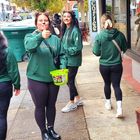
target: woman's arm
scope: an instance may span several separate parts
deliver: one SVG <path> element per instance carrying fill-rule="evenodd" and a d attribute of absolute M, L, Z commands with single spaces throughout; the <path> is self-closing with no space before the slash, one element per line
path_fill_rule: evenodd
<path fill-rule="evenodd" d="M 123 52 L 124 54 L 126 52 L 128 48 L 128 44 L 126 39 L 123 33 L 121 33 L 121 49 Z"/>
<path fill-rule="evenodd" d="M 95 40 L 93 44 L 92 49 L 93 54 L 97 55 L 95 56 L 100 56 L 101 54 L 101 44 L 99 39 L 99 35 L 98 34 L 95 38 Z"/>
<path fill-rule="evenodd" d="M 72 37 L 72 41 L 71 39 L 72 42 L 70 42 L 71 47 L 70 45 L 68 48 L 68 55 L 79 55 L 77 54 L 81 53 L 83 47 L 82 40 L 81 32 L 77 29 L 75 30 L 74 30 L 70 36 Z"/>
<path fill-rule="evenodd" d="M 14 89 L 15 89 L 19 90 L 20 88 L 20 76 L 18 66 L 16 59 L 14 55 L 10 49 L 8 49 L 7 60 L 7 71 L 9 76 L 11 80 L 13 85 L 14 85 Z"/>
<path fill-rule="evenodd" d="M 31 33 L 26 35 L 24 39 L 24 44 L 26 51 L 31 53 L 35 52 L 38 46 L 40 46 L 40 45 L 43 40 L 42 33 L 40 32 L 38 33 Z"/>

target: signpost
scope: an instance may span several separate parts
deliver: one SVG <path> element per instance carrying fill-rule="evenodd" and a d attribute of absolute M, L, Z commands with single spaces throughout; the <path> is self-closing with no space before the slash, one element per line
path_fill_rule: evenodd
<path fill-rule="evenodd" d="M 92 0 L 91 3 L 91 20 L 92 24 L 91 22 L 92 28 L 92 32 L 97 32 L 97 17 L 96 4 L 96 0 Z"/>

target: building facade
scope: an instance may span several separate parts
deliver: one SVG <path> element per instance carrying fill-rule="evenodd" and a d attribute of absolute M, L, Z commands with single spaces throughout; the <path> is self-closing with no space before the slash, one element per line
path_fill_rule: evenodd
<path fill-rule="evenodd" d="M 8 17 L 8 15 L 11 9 L 9 0 L 0 0 L 0 21 L 5 21 Z"/>

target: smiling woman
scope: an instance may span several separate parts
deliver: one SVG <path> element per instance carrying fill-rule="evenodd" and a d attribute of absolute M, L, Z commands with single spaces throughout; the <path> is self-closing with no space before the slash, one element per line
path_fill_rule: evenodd
<path fill-rule="evenodd" d="M 75 78 L 77 74 L 79 66 L 81 66 L 82 60 L 82 48 L 83 48 L 81 31 L 80 31 L 77 18 L 76 17 L 74 12 L 72 11 L 64 11 L 63 14 L 62 30 L 61 49 L 61 54 L 63 54 L 62 58 L 63 60 L 63 64 L 62 62 L 61 68 L 68 68 L 68 85 L 70 93 L 70 99 L 66 106 L 64 108 L 63 107 L 61 111 L 65 113 L 68 112 L 75 110 L 79 105 L 83 105 L 82 101 L 78 93 L 75 83 Z"/>
<path fill-rule="evenodd" d="M 35 105 L 35 116 L 36 122 L 38 125 L 40 129 L 42 137 L 42 140 L 57 140 L 61 139 L 60 135 L 55 132 L 54 129 L 54 125 L 56 113 L 56 108 L 55 106 L 59 89 L 59 87 L 55 85 L 54 85 L 52 77 L 50 73 L 50 71 L 56 70 L 57 69 L 54 63 L 54 58 L 51 52 L 52 52 L 56 55 L 59 55 L 60 51 L 60 39 L 56 36 L 52 34 L 51 29 L 51 24 L 48 13 L 40 13 L 40 12 L 35 14 L 35 22 L 36 30 L 32 33 L 26 35 L 25 38 L 25 42 L 24 42 L 27 53 L 28 51 L 29 57 L 29 61 L 27 71 L 28 83 L 28 87 L 33 101 Z M 47 129 L 46 126 L 46 120 L 47 122 Z"/>

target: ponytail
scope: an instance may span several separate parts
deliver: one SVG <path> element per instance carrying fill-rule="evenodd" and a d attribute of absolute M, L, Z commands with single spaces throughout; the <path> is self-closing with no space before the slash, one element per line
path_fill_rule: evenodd
<path fill-rule="evenodd" d="M 111 16 L 108 14 L 106 13 L 102 15 L 101 20 L 101 28 L 106 29 L 112 28 L 113 26 L 113 24 Z"/>

